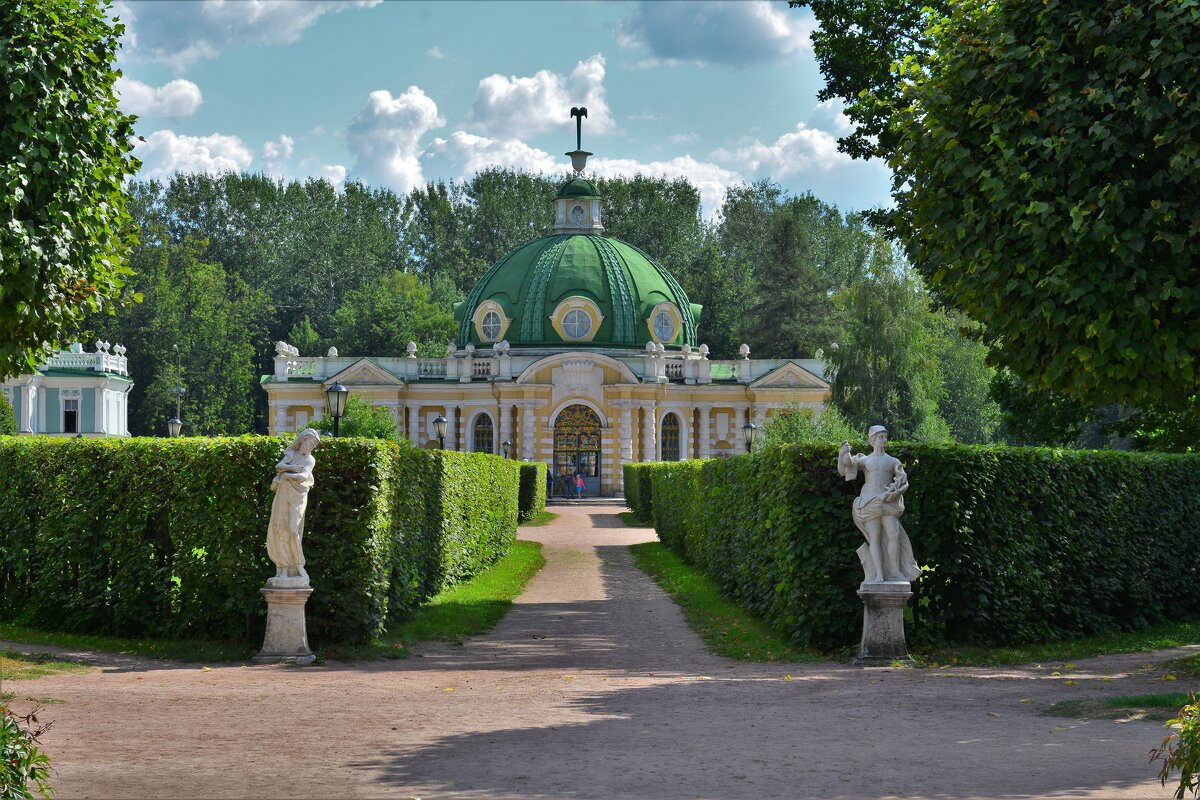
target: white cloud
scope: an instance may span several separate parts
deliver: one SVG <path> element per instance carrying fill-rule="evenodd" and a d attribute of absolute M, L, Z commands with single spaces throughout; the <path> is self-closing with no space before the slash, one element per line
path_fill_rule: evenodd
<path fill-rule="evenodd" d="M 434 46 L 428 49 L 427 54 L 429 57 L 435 60 L 442 60 L 446 57 L 446 53 L 438 46 Z"/>
<path fill-rule="evenodd" d="M 668 137 L 668 141 L 673 144 L 689 144 L 699 141 L 699 136 L 694 133 L 688 133 L 686 134 L 678 134 Z"/>
<path fill-rule="evenodd" d="M 513 138 L 530 136 L 557 129 L 569 130 L 574 128 L 574 120 L 569 114 L 570 107 L 585 106 L 589 112 L 583 124 L 585 133 L 607 133 L 615 128 L 610 109 L 605 98 L 605 59 L 600 53 L 586 60 L 578 62 L 569 78 L 549 70 L 542 70 L 529 77 L 505 76 L 496 73 L 480 80 L 469 120 L 482 134 L 490 137 Z"/>
<path fill-rule="evenodd" d="M 297 41 L 305 30 L 324 14 L 377 5 L 383 0 L 321 0 L 314 2 L 292 2 L 288 0 L 207 0 L 203 2 L 116 3 L 113 11 L 126 25 L 125 46 L 132 58 L 169 64 L 180 70 L 201 59 L 214 57 L 227 45 L 236 43 L 285 44 Z"/>
<path fill-rule="evenodd" d="M 601 177 L 632 176 L 639 174 L 656 177 L 676 178 L 680 177 L 687 178 L 699 191 L 705 216 L 711 219 L 719 211 L 727 189 L 733 185 L 746 182 L 744 178 L 737 172 L 710 162 L 698 161 L 689 154 L 666 161 L 642 162 L 631 159 L 599 159 L 589 162 L 589 172 Z"/>
<path fill-rule="evenodd" d="M 402 193 L 424 182 L 421 164 L 421 139 L 428 131 L 445 125 L 445 120 L 439 115 L 436 103 L 417 86 L 410 86 L 404 93 L 394 98 L 387 90 L 377 90 L 370 94 L 366 105 L 347 127 L 347 143 L 356 157 L 354 172 L 367 182 L 386 185 Z"/>
<path fill-rule="evenodd" d="M 816 105 L 810 117 L 810 121 L 814 126 L 832 130 L 839 135 L 848 134 L 854 127 L 852 121 L 844 114 L 844 101 L 840 98 L 832 98 Z"/>
<path fill-rule="evenodd" d="M 802 173 L 826 172 L 851 163 L 852 159 L 847 155 L 838 151 L 836 138 L 826 131 L 810 127 L 803 123 L 798 123 L 795 130 L 784 134 L 771 144 L 755 141 L 731 151 L 722 149 L 714 152 L 711 157 L 718 160 L 735 162 L 748 172 L 760 176 L 768 176 L 777 180 Z"/>
<path fill-rule="evenodd" d="M 811 13 L 791 10 L 781 3 L 771 3 L 766 0 L 737 0 L 730 2 L 639 2 L 630 17 L 621 21 L 617 39 L 623 47 L 644 47 L 653 54 L 656 63 L 717 63 L 737 66 L 782 60 L 808 50 L 811 46 L 810 35 L 816 25 Z"/>
<path fill-rule="evenodd" d="M 116 89 L 120 97 L 120 105 L 124 111 L 141 116 L 162 116 L 175 117 L 192 115 L 202 103 L 202 93 L 195 83 L 182 79 L 172 80 L 160 87 L 153 87 L 140 81 L 122 76 L 116 81 Z"/>
<path fill-rule="evenodd" d="M 436 139 L 427 150 L 427 155 L 443 157 L 452 164 L 459 165 L 460 177 L 467 177 L 490 167 L 504 167 L 534 172 L 550 173 L 561 172 L 566 165 L 563 161 L 542 150 L 533 148 L 518 140 L 512 139 L 503 140 L 484 137 L 462 131 L 456 131 L 447 138 Z"/>
<path fill-rule="evenodd" d="M 167 180 L 176 172 L 201 172 L 216 173 L 228 171 L 242 171 L 248 168 L 253 159 L 252 153 L 238 137 L 215 134 L 204 136 L 179 135 L 170 130 L 158 130 L 135 145 L 135 155 L 143 161 L 139 178 Z"/>
<path fill-rule="evenodd" d="M 342 165 L 323 165 L 316 173 L 318 176 L 328 181 L 336 187 L 340 187 L 343 183 L 347 174 L 347 168 Z"/>
<path fill-rule="evenodd" d="M 285 162 L 291 159 L 294 151 L 294 141 L 291 136 L 281 135 L 277 141 L 267 141 L 262 148 L 262 156 L 264 160 L 264 169 L 268 174 L 280 175 L 284 172 Z"/>

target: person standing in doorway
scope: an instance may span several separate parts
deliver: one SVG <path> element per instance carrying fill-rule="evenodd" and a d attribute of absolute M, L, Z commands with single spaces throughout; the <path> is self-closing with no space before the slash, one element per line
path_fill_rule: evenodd
<path fill-rule="evenodd" d="M 576 499 L 582 499 L 582 496 L 585 484 L 582 475 L 576 473 L 575 478 Z"/>

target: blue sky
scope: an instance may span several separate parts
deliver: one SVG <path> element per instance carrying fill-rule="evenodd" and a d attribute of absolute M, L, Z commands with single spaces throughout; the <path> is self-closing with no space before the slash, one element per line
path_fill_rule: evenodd
<path fill-rule="evenodd" d="M 781 0 L 609 2 L 424 2 L 245 0 L 117 0 L 114 13 L 128 26 L 120 60 L 122 105 L 137 115 L 142 177 L 166 179 L 175 171 L 243 170 L 290 178 L 357 179 L 403 192 L 426 181 L 460 178 L 492 165 L 563 174 L 576 139 L 570 106 L 586 105 L 583 146 L 594 153 L 588 172 L 597 176 L 637 173 L 688 177 L 701 189 L 706 215 L 714 213 L 727 186 L 768 177 L 794 193 L 808 191 L 849 211 L 888 203 L 888 171 L 882 164 L 854 162 L 836 151 L 836 138 L 848 125 L 837 104 L 816 102 L 821 79 L 807 39 L 813 19 Z"/>

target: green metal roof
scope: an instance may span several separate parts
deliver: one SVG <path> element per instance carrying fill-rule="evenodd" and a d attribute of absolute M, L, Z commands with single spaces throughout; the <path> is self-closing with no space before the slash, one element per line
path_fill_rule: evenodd
<path fill-rule="evenodd" d="M 599 198 L 599 194 L 594 184 L 580 177 L 577 177 L 563 184 L 558 193 L 558 198 L 573 198 L 590 199 Z"/>
<path fill-rule="evenodd" d="M 460 325 L 459 345 L 481 344 L 471 318 L 480 304 L 490 299 L 500 305 L 511 323 L 504 337 L 513 345 L 604 346 L 643 348 L 651 338 L 646 321 L 657 304 L 668 301 L 678 307 L 684 323 L 668 346 L 695 345 L 700 306 L 689 303 L 681 286 L 663 267 L 634 246 L 615 238 L 590 234 L 554 235 L 525 244 L 502 258 L 482 278 L 465 301 L 454 310 Z M 561 302 L 570 297 L 585 297 L 596 304 L 604 318 L 591 342 L 563 341 L 554 330 L 550 317 Z"/>

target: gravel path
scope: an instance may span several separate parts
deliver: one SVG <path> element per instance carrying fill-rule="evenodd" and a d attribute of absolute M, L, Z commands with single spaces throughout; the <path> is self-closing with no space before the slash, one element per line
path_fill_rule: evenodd
<path fill-rule="evenodd" d="M 1172 657 L 1174 652 L 1081 660 L 1069 676 L 1051 677 L 1055 665 L 1013 669 L 865 670 L 839 665 L 742 664 L 708 654 L 676 608 L 648 578 L 634 568 L 626 545 L 653 539 L 653 530 L 625 528 L 613 507 L 564 507 L 554 525 L 522 530 L 523 537 L 543 542 L 547 564 L 495 631 L 460 646 L 434 646 L 408 660 L 299 668 L 195 665 L 95 656 L 102 670 L 5 684 L 19 696 L 56 699 L 45 715 L 56 723 L 44 741 L 54 761 L 60 798 L 327 797 L 745 798 L 1022 797 L 1089 798 L 1168 797 L 1145 753 L 1164 736 L 1159 722 L 1087 722 L 1039 716 L 1037 710 L 1062 698 L 1194 688 L 1138 666 Z"/>

